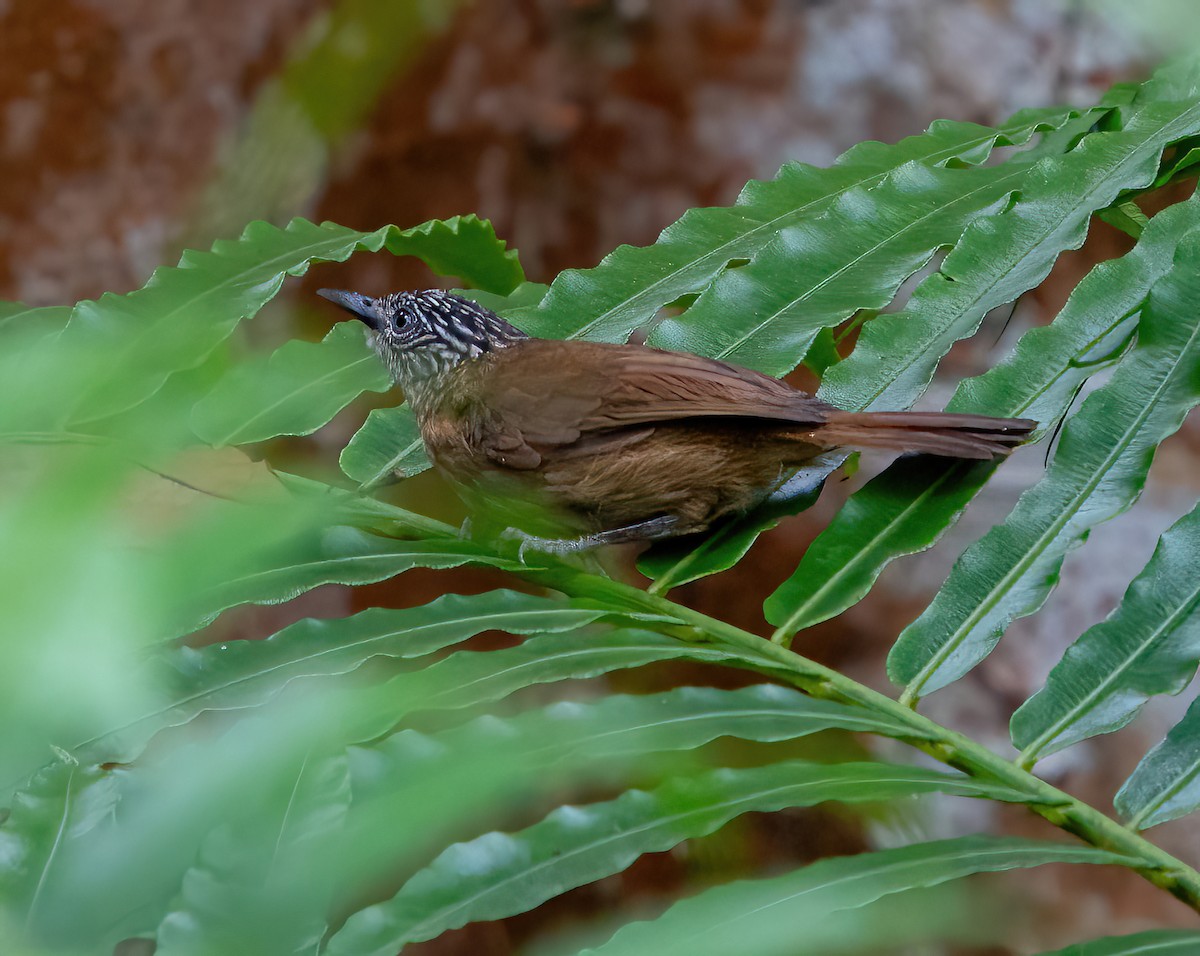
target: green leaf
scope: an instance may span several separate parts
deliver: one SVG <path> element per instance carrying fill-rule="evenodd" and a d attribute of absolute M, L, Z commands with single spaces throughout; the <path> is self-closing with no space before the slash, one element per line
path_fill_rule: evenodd
<path fill-rule="evenodd" d="M 1193 96 L 1167 102 L 1142 97 L 1123 112 L 1124 124 L 1120 130 L 1090 134 L 1070 153 L 1043 158 L 1027 172 L 1019 201 L 1007 212 L 974 220 L 936 274 L 921 282 L 903 312 L 882 315 L 866 325 L 852 354 L 829 370 L 818 394 L 825 400 L 847 409 L 907 407 L 925 390 L 940 359 L 955 342 L 973 333 L 988 310 L 1009 302 L 1044 279 L 1060 253 L 1082 245 L 1092 213 L 1111 204 L 1123 190 L 1145 186 L 1153 180 L 1162 151 L 1169 144 L 1200 131 L 1200 105 Z"/>
<path fill-rule="evenodd" d="M 691 210 L 664 231 L 654 246 L 618 248 L 592 270 L 565 270 L 553 283 L 540 305 L 507 313 L 505 317 L 530 334 L 549 337 L 574 337 L 621 342 L 665 305 L 685 295 L 703 290 L 733 260 L 750 258 L 783 229 L 817 217 L 848 190 L 869 189 L 907 162 L 937 167 L 953 161 L 976 164 L 986 161 L 994 145 L 1022 144 L 1038 131 L 1059 128 L 1076 114 L 1066 109 L 1024 110 L 996 130 L 968 123 L 939 120 L 925 133 L 890 146 L 874 142 L 859 143 L 826 170 L 795 163 L 785 165 L 773 181 L 748 183 L 734 206 Z"/>
<path fill-rule="evenodd" d="M 1200 934 L 1184 930 L 1155 930 L 1119 937 L 1110 937 L 1077 944 L 1052 952 L 1043 953 L 1039 956 L 1191 956 L 1200 950 Z"/>
<path fill-rule="evenodd" d="M 912 739 L 913 729 L 907 724 L 858 707 L 808 697 L 791 689 L 774 685 L 756 685 L 731 692 L 702 687 L 685 687 L 654 695 L 613 695 L 592 703 L 561 702 L 543 709 L 524 712 L 506 721 L 487 716 L 436 736 L 451 748 L 502 728 L 506 738 L 529 737 L 528 757 L 534 766 L 561 759 L 561 741 L 588 740 L 589 758 L 693 749 L 724 735 L 767 743 L 788 740 L 831 729 L 869 733 Z M 736 655 L 726 654 L 726 659 L 737 660 Z M 719 650 L 710 659 L 719 660 Z"/>
<path fill-rule="evenodd" d="M 448 848 L 426 868 L 414 875 L 393 898 L 351 916 L 329 943 L 328 953 L 388 956 L 409 943 L 431 939 L 469 922 L 500 919 L 527 911 L 568 890 L 622 871 L 642 854 L 666 851 L 686 840 L 710 834 L 740 814 L 811 806 L 828 801 L 853 802 L 886 800 L 932 792 L 1021 801 L 1022 795 L 953 775 L 917 768 L 874 763 L 819 764 L 806 761 L 790 761 L 744 770 L 718 770 L 693 778 L 674 780 L 650 792 L 631 790 L 612 801 L 581 807 L 563 806 L 539 823 L 512 835 L 496 832 Z"/>
<path fill-rule="evenodd" d="M 458 294 L 468 297 L 486 308 L 501 314 L 507 314 L 517 309 L 537 307 L 548 292 L 549 286 L 539 283 L 524 281 L 510 292 L 502 293 L 483 288 L 477 288 L 469 290 L 456 290 Z"/>
<path fill-rule="evenodd" d="M 1116 730 L 1130 722 L 1150 695 L 1179 693 L 1190 682 L 1200 663 L 1200 582 L 1195 571 L 1200 562 L 1200 508 L 1196 508 L 1164 533 L 1149 563 L 1129 587 L 1120 606 L 1105 621 L 1087 630 L 1068 650 L 1049 675 L 1045 687 L 1017 709 L 1010 724 L 1014 746 L 1022 750 L 1021 765 L 1030 767 L 1037 759 L 1092 736 Z"/>
<path fill-rule="evenodd" d="M 1200 699 L 1192 703 L 1185 715 L 1168 733 L 1165 738 L 1143 758 L 1117 794 L 1114 803 L 1118 811 L 1129 820 L 1129 826 L 1141 830 L 1187 815 L 1200 806 Z"/>
<path fill-rule="evenodd" d="M 214 953 L 309 954 L 316 952 L 327 930 L 326 912 L 333 892 L 334 872 L 325 863 L 342 831 L 350 804 L 350 778 L 346 755 L 308 758 L 298 766 L 285 800 L 277 800 L 270 813 L 256 816 L 251 824 L 221 825 L 205 839 L 198 861 L 183 875 L 181 898 L 158 926 L 156 956 L 209 956 Z"/>
<path fill-rule="evenodd" d="M 153 679 L 147 682 L 162 690 L 150 709 L 121 727 L 81 744 L 77 751 L 82 760 L 129 762 L 157 730 L 186 723 L 205 710 L 254 707 L 274 698 L 289 682 L 306 677 L 326 677 L 351 672 L 373 657 L 414 658 L 430 654 L 487 630 L 501 630 L 516 634 L 555 633 L 572 630 L 599 619 L 606 612 L 584 606 L 577 600 L 536 597 L 502 589 L 475 596 L 445 595 L 423 606 L 406 610 L 372 608 L 346 618 L 324 620 L 304 619 L 261 641 L 234 641 L 200 648 L 178 647 L 161 652 L 151 663 Z"/>
<path fill-rule="evenodd" d="M 339 462 L 344 474 L 366 488 L 384 481 L 394 474 L 407 477 L 420 473 L 430 466 L 414 415 L 408 405 L 371 410 L 363 426 L 358 430 L 340 454 Z"/>
<path fill-rule="evenodd" d="M 1006 207 L 1008 193 L 1019 187 L 1030 169 L 1019 161 L 991 167 L 943 168 L 909 162 L 867 187 L 845 189 L 821 214 L 781 229 L 741 267 L 727 270 L 715 278 L 691 308 L 658 324 L 648 341 L 657 347 L 698 352 L 777 376 L 792 370 L 806 354 L 821 330 L 838 324 L 861 309 L 881 309 L 892 301 L 900 285 L 929 261 L 935 252 L 956 243 L 970 221 Z"/>
<path fill-rule="evenodd" d="M 921 518 L 931 504 L 952 517 L 960 513 L 994 469 L 989 463 L 951 464 L 928 455 L 903 458 L 849 499 L 808 549 L 794 572 L 764 602 L 764 617 L 777 628 L 773 639 L 781 641 L 796 632 L 834 616 L 856 603 L 870 588 L 888 561 L 899 555 L 921 550 L 931 545 L 937 531 Z"/>
<path fill-rule="evenodd" d="M 1160 188 L 1176 178 L 1181 178 L 1188 175 L 1195 175 L 1195 167 L 1200 164 L 1200 148 L 1194 147 L 1188 149 L 1168 163 L 1154 182 L 1154 188 Z"/>
<path fill-rule="evenodd" d="M 1200 295 L 1200 230 L 1195 230 L 1178 245 L 1174 269 L 1153 287 L 1140 321 L 1137 346 L 1118 367 L 1109 383 L 1092 393 L 1065 429 L 1055 458 L 1044 479 L 1023 495 L 1009 517 L 963 553 L 942 589 L 921 616 L 902 633 L 888 658 L 889 676 L 905 686 L 905 699 L 909 701 L 958 679 L 989 653 L 1013 618 L 1034 612 L 1045 601 L 1067 551 L 1081 544 L 1090 528 L 1126 510 L 1140 492 L 1157 443 L 1177 430 L 1188 410 L 1200 400 L 1200 329 L 1193 304 Z"/>
<path fill-rule="evenodd" d="M 378 689 L 378 697 L 391 701 L 389 717 L 393 724 L 396 701 L 402 701 L 405 712 L 429 709 L 459 709 L 502 698 L 530 685 L 572 679 L 586 679 L 614 671 L 672 659 L 683 659 L 736 664 L 739 656 L 714 648 L 690 644 L 647 631 L 620 629 L 531 638 L 516 647 L 491 651 L 460 651 L 420 671 L 396 676 Z"/>
<path fill-rule="evenodd" d="M 244 603 L 267 604 L 282 603 L 318 586 L 333 583 L 352 585 L 374 583 L 417 567 L 441 569 L 470 564 L 480 564 L 517 572 L 525 567 L 518 561 L 501 557 L 470 542 L 452 538 L 411 541 L 384 538 L 355 528 L 340 526 L 298 541 L 285 557 L 274 553 L 260 566 L 231 576 L 219 585 L 196 594 L 188 607 L 179 608 L 175 629 L 181 635 L 212 621 L 220 611 Z"/>
<path fill-rule="evenodd" d="M 438 816 L 448 796 L 458 805 L 471 798 L 481 806 L 495 804 L 492 795 L 518 788 L 523 801 L 528 801 L 531 784 L 539 790 L 569 782 L 577 787 L 582 777 L 606 780 L 609 787 L 625 777 L 630 760 L 651 770 L 663 762 L 648 756 L 697 748 L 723 735 L 761 741 L 787 740 L 830 729 L 905 734 L 906 727 L 858 708 L 808 698 L 787 688 L 765 685 L 732 691 L 688 687 L 657 695 L 608 697 L 594 704 L 563 702 L 508 718 L 485 716 L 430 736 L 406 729 L 369 746 L 349 749 L 356 813 L 351 835 L 366 834 L 365 853 L 381 841 L 409 854 Z M 377 862 L 393 873 L 396 857 L 384 855 Z M 406 807 L 403 818 L 396 818 L 396 806 Z M 429 792 L 444 794 L 430 803 Z"/>
<path fill-rule="evenodd" d="M 421 710 L 461 709 L 500 699 L 534 684 L 571 679 L 587 679 L 617 670 L 638 667 L 666 660 L 686 660 L 747 667 L 760 673 L 773 671 L 778 667 L 766 658 L 678 640 L 635 628 L 534 638 L 510 649 L 484 652 L 461 651 L 418 672 L 402 674 L 377 687 L 360 692 L 358 718 L 353 734 L 356 739 L 371 739 L 390 731 L 403 716 Z"/>
<path fill-rule="evenodd" d="M 709 953 L 752 952 L 757 955 L 795 953 L 798 931 L 811 941 L 807 928 L 819 928 L 822 922 L 840 911 L 857 909 L 891 894 L 940 884 L 973 874 L 1060 863 L 1124 863 L 1124 858 L 1092 848 L 1010 838 L 966 837 L 823 860 L 775 879 L 739 882 L 713 888 L 674 905 L 655 921 L 628 924 L 601 946 L 584 951 L 591 956 L 653 953 L 657 956 L 698 956 Z"/>
<path fill-rule="evenodd" d="M 1097 217 L 1136 239 L 1140 237 L 1149 220 L 1133 200 L 1117 201 L 1111 206 L 1097 212 Z"/>
<path fill-rule="evenodd" d="M 71 308 L 63 306 L 29 307 L 18 303 L 0 301 L 0 336 L 9 349 L 14 338 L 22 344 L 60 332 L 66 326 L 71 314 Z"/>
<path fill-rule="evenodd" d="M 336 324 L 320 344 L 292 340 L 268 356 L 238 364 L 194 407 L 191 422 L 197 436 L 214 446 L 245 444 L 283 435 L 306 435 L 321 427 L 364 390 L 383 392 L 392 386 L 390 376 L 376 354 L 366 346 L 361 328 L 355 323 L 345 322 Z"/>
<path fill-rule="evenodd" d="M 1126 256 L 1097 265 L 1079 284 L 1052 325 L 1025 333 L 1010 356 L 983 375 L 962 381 L 946 410 L 1030 417 L 1047 424 L 1063 414 L 1079 385 L 1121 351 L 1151 286 L 1171 268 L 1174 252 L 1183 235 L 1200 225 L 1200 201 L 1195 198 L 1166 209 L 1153 218 L 1137 245 Z M 917 457 L 901 459 L 853 496 L 809 547 L 794 574 L 766 601 L 765 612 L 779 639 L 838 614 L 858 601 L 868 591 L 890 560 L 931 547 L 990 476 L 994 465 L 946 462 Z"/>
<path fill-rule="evenodd" d="M 250 224 L 239 240 L 215 242 L 211 252 L 185 251 L 178 267 L 158 269 L 144 288 L 123 296 L 108 294 L 96 302 L 79 302 L 59 343 L 71 352 L 94 357 L 95 372 L 64 406 L 63 426 L 93 421 L 124 411 L 155 394 L 170 374 L 195 367 L 231 333 L 241 319 L 253 315 L 276 294 L 286 276 L 304 274 L 313 261 L 343 261 L 359 248 L 374 251 L 385 248 L 397 255 L 417 255 L 439 274 L 460 275 L 476 283 L 506 293 L 522 280 L 519 264 L 496 237 L 490 224 L 471 216 L 431 222 L 404 231 L 390 225 L 366 234 L 330 223 L 318 225 L 296 218 L 284 231 L 261 221 Z"/>
<path fill-rule="evenodd" d="M 114 778 L 93 767 L 83 767 L 71 760 L 61 760 L 39 772 L 27 787 L 14 794 L 10 813 L 0 828 L 0 910 L 8 919 L 0 918 L 0 925 L 23 926 L 33 937 L 53 930 L 63 915 L 54 907 L 43 909 L 42 900 L 55 897 L 62 871 L 69 868 L 67 844 L 72 837 L 88 832 L 113 811 L 118 799 Z"/>

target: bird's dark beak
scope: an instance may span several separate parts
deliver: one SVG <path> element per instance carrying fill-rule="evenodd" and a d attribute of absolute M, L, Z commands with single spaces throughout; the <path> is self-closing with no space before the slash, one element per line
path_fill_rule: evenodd
<path fill-rule="evenodd" d="M 354 292 L 330 289 L 318 289 L 317 294 L 336 304 L 353 315 L 375 331 L 379 329 L 379 316 L 376 299 Z"/>

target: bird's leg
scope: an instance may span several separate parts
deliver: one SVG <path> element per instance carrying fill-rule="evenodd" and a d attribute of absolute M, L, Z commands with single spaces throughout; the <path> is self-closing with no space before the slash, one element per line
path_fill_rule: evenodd
<path fill-rule="evenodd" d="M 520 541 L 519 557 L 523 562 L 526 551 L 531 550 L 544 553 L 559 555 L 573 554 L 603 546 L 655 540 L 681 533 L 679 516 L 674 515 L 662 515 L 623 527 L 570 538 L 548 538 L 531 535 L 514 528 L 509 528 L 500 536 L 505 539 Z"/>

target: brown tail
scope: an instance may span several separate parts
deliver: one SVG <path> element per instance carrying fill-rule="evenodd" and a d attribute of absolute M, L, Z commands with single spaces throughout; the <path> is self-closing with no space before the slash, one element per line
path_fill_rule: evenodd
<path fill-rule="evenodd" d="M 859 413 L 840 411 L 831 414 L 826 424 L 816 432 L 828 446 L 846 446 L 854 448 L 880 448 L 950 457 L 986 460 L 1006 455 L 1027 439 L 1038 423 L 1025 419 L 1005 419 L 980 415 L 930 412 L 879 412 Z"/>

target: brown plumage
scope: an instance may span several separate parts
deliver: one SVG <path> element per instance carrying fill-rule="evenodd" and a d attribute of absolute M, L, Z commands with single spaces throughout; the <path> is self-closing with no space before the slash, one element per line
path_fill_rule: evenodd
<path fill-rule="evenodd" d="M 378 299 L 323 290 L 322 294 L 353 312 L 374 328 L 374 343 L 412 404 L 430 457 L 476 513 L 500 514 L 501 522 L 529 534 L 583 536 L 567 540 L 534 539 L 537 547 L 559 550 L 700 532 L 725 515 L 745 513 L 760 505 L 796 469 L 831 448 L 878 448 L 986 460 L 1006 454 L 1029 435 L 1034 422 L 974 415 L 910 412 L 854 413 L 840 410 L 778 380 L 724 362 L 646 347 L 531 338 L 476 304 L 442 292 L 400 293 Z"/>

